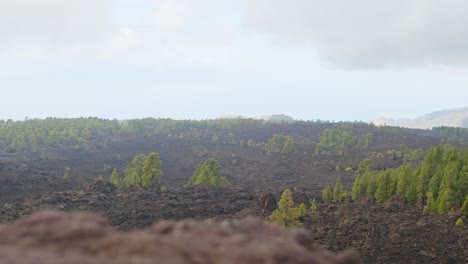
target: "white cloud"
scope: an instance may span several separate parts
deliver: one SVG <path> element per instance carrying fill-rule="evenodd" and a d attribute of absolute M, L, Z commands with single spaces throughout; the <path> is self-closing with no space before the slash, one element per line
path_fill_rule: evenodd
<path fill-rule="evenodd" d="M 155 26 L 158 31 L 171 31 L 176 30 L 183 26 L 187 21 L 187 19 L 193 15 L 194 9 L 193 0 L 163 0 L 160 5 L 155 18 Z"/>
<path fill-rule="evenodd" d="M 461 0 L 402 0 L 386 1 L 364 0 L 331 0 L 327 1 L 317 0 L 249 0 L 247 22 L 252 29 L 267 32 L 308 43 L 317 48 L 321 58 L 340 67 L 354 69 L 367 68 L 400 67 L 416 66 L 436 64 L 443 65 L 466 65 L 468 61 L 468 19 L 466 13 L 468 2 Z"/>
<path fill-rule="evenodd" d="M 0 0 L 0 32 L 3 36 L 34 35 L 44 38 L 50 38 L 62 41 L 70 41 L 87 38 L 91 38 L 103 28 L 105 19 L 105 0 L 69 0 L 65 1 L 61 0 Z"/>
<path fill-rule="evenodd" d="M 110 29 L 108 20 L 106 16 L 110 7 L 108 1 L 102 0 L 0 0 L 0 54 L 1 58 L 15 58 L 22 59 L 44 57 L 55 55 L 66 57 L 94 56 L 101 57 L 113 57 L 118 56 L 137 46 L 141 42 L 138 34 L 125 26 L 119 29 Z"/>

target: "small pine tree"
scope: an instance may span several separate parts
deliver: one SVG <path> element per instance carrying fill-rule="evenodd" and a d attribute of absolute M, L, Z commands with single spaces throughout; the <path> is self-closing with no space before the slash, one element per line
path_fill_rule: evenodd
<path fill-rule="evenodd" d="M 66 167 L 63 179 L 67 180 L 70 179 L 70 170 L 72 170 L 68 167 Z"/>
<path fill-rule="evenodd" d="M 335 186 L 333 189 L 333 202 L 338 203 L 344 202 L 345 198 L 345 194 L 344 187 L 342 183 L 341 177 L 340 175 L 337 179 Z"/>
<path fill-rule="evenodd" d="M 440 214 L 444 214 L 450 211 L 450 210 L 452 206 L 452 192 L 450 188 L 445 188 L 442 192 L 437 201 L 437 212 Z"/>
<path fill-rule="evenodd" d="M 212 158 L 209 158 L 202 164 L 198 166 L 193 176 L 189 178 L 188 185 L 199 185 L 197 184 L 209 185 L 222 186 L 230 184 L 228 180 L 220 174 L 219 170 L 221 167 L 216 159 Z"/>
<path fill-rule="evenodd" d="M 375 195 L 377 202 L 377 203 L 381 204 L 387 201 L 391 196 L 391 171 L 388 170 L 384 172 L 379 176 L 378 185 L 378 187 L 377 191 Z"/>
<path fill-rule="evenodd" d="M 302 223 L 298 220 L 305 215 L 306 211 L 305 205 L 302 203 L 299 207 L 295 207 L 291 191 L 287 188 L 282 194 L 279 202 L 278 203 L 278 208 L 270 215 L 269 219 L 273 222 L 277 223 L 284 227 L 293 227 L 302 226 Z"/>
<path fill-rule="evenodd" d="M 143 164 L 142 170 L 142 174 L 141 178 L 142 182 L 142 186 L 145 187 L 150 186 L 156 183 L 159 183 L 159 178 L 162 174 L 162 171 L 160 170 L 161 162 L 158 154 L 154 152 L 151 152 L 146 158 Z"/>
<path fill-rule="evenodd" d="M 310 209 L 312 214 L 316 214 L 318 210 L 317 203 L 316 205 L 316 200 L 314 199 L 310 199 L 309 201 L 310 205 Z"/>
<path fill-rule="evenodd" d="M 323 191 L 322 198 L 325 203 L 331 203 L 333 200 L 333 194 L 330 187 L 328 186 L 326 187 L 325 187 Z"/>
<path fill-rule="evenodd" d="M 463 220 L 461 219 L 463 218 L 458 218 L 458 219 L 455 224 L 455 226 L 460 227 L 462 227 L 464 224 Z"/>
<path fill-rule="evenodd" d="M 468 195 L 467 195 L 464 202 L 462 207 L 461 210 L 462 215 L 464 215 L 467 219 L 468 217 Z"/>
<path fill-rule="evenodd" d="M 121 186 L 121 182 L 118 172 L 116 168 L 115 167 L 111 175 L 111 181 L 110 179 L 111 185 L 112 183 L 115 187 L 120 188 Z"/>

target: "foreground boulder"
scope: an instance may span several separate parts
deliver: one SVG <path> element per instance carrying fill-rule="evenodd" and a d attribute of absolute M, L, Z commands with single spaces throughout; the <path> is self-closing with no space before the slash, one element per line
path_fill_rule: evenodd
<path fill-rule="evenodd" d="M 338 255 L 333 255 L 316 246 L 305 230 L 295 229 L 286 230 L 271 223 L 252 218 L 215 223 L 210 221 L 196 222 L 188 220 L 179 222 L 160 222 L 145 230 L 128 232 L 122 232 L 115 229 L 101 217 L 81 212 L 67 213 L 52 211 L 45 211 L 8 225 L 0 225 L 0 263 L 48 264 L 53 263 L 89 264 L 94 263 L 168 263 L 172 264 L 251 263 L 292 263 L 343 263 L 360 263 L 360 258 L 353 252 L 345 252 Z"/>

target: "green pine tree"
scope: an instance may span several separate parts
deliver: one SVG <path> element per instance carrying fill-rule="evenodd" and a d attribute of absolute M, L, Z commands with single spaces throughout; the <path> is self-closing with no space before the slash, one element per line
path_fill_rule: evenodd
<path fill-rule="evenodd" d="M 159 157 L 159 153 L 151 152 L 146 158 L 143 164 L 142 171 L 142 177 L 141 175 L 142 182 L 142 186 L 145 187 L 150 186 L 156 183 L 159 183 L 159 179 L 162 174 L 162 171 L 160 170 L 161 162 Z"/>
<path fill-rule="evenodd" d="M 212 158 L 209 158 L 202 164 L 198 166 L 193 176 L 189 178 L 188 185 L 199 185 L 197 184 L 209 185 L 222 186 L 230 184 L 228 180 L 220 174 L 219 170 L 221 167 L 216 159 Z"/>
<path fill-rule="evenodd" d="M 333 202 L 338 203 L 344 202 L 345 198 L 345 194 L 344 187 L 342 183 L 341 176 L 339 176 L 336 181 L 335 187 L 333 189 Z"/>
<path fill-rule="evenodd" d="M 375 195 L 377 203 L 381 204 L 385 202 L 390 198 L 392 194 L 391 183 L 391 172 L 392 171 L 388 170 L 380 174 L 378 182 L 378 187 L 377 191 Z"/>
<path fill-rule="evenodd" d="M 323 191 L 322 198 L 325 203 L 329 203 L 333 201 L 333 194 L 331 189 L 328 185 L 327 187 L 325 187 Z"/>
<path fill-rule="evenodd" d="M 111 181 L 110 181 L 115 187 L 120 188 L 121 186 L 121 182 L 118 172 L 116 168 L 115 167 L 111 175 Z"/>
<path fill-rule="evenodd" d="M 462 215 L 464 215 L 466 219 L 467 217 L 468 219 L 468 196 L 467 194 L 462 207 L 461 210 Z"/>
<path fill-rule="evenodd" d="M 318 210 L 317 203 L 316 205 L 316 200 L 314 199 L 310 199 L 309 201 L 310 205 L 310 209 L 312 213 L 312 214 L 316 214 Z"/>
<path fill-rule="evenodd" d="M 270 215 L 269 219 L 273 222 L 277 223 L 284 227 L 293 227 L 302 226 L 302 223 L 298 220 L 306 214 L 306 209 L 304 204 L 302 202 L 299 207 L 295 207 L 291 191 L 287 188 L 282 194 L 279 202 L 278 203 L 278 208 Z"/>

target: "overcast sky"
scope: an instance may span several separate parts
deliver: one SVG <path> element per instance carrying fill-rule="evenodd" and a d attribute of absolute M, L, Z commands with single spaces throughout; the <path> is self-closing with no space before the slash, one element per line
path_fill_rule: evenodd
<path fill-rule="evenodd" d="M 63 117 L 93 116 L 122 119 L 148 117 L 166 117 L 180 119 L 206 119 L 228 114 L 237 114 L 251 117 L 283 113 L 299 119 L 346 120 L 370 120 L 382 116 L 393 118 L 413 118 L 428 112 L 468 106 L 468 2 L 461 0 L 402 0 L 386 1 L 364 0 L 159 0 L 0 0 L 0 119 L 17 119 L 54 116 Z"/>

